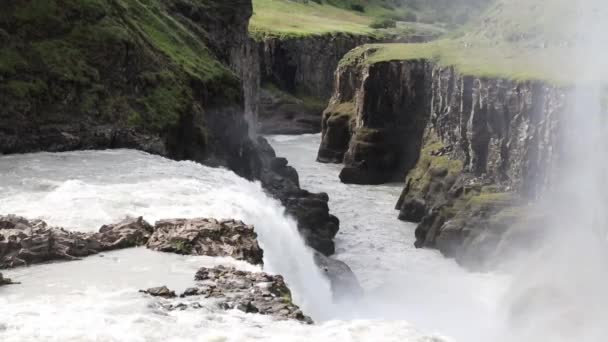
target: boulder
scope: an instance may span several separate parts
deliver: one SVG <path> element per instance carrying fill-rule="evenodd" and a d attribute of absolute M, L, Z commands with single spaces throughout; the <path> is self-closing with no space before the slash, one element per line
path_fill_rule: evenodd
<path fill-rule="evenodd" d="M 243 260 L 255 265 L 263 263 L 263 251 L 259 246 L 254 228 L 240 221 L 230 220 L 224 220 L 220 221 L 213 219 L 195 218 L 197 219 L 174 219 L 157 221 L 154 232 L 146 244 L 148 248 L 159 251 L 191 255 L 222 256 L 228 256 L 239 260 Z"/>
<path fill-rule="evenodd" d="M 141 293 L 145 293 L 155 297 L 172 298 L 173 298 L 177 297 L 174 291 L 173 291 L 169 289 L 165 286 L 160 286 L 162 287 L 158 287 L 150 288 L 146 290 L 140 290 Z"/>
<path fill-rule="evenodd" d="M 128 218 L 114 225 L 103 226 L 98 233 L 87 233 L 73 232 L 57 227 L 50 227 L 43 220 L 29 220 L 20 216 L 9 215 L 0 217 L 0 269 L 10 268 L 57 260 L 73 260 L 106 251 L 137 246 L 144 244 L 151 233 L 151 226 L 141 218 Z"/>
<path fill-rule="evenodd" d="M 199 309 L 203 307 L 202 303 L 196 302 L 196 297 L 207 300 L 212 299 L 219 308 L 226 310 L 236 309 L 246 313 L 253 313 L 271 316 L 280 320 L 295 320 L 309 324 L 313 323 L 311 318 L 303 314 L 299 307 L 292 302 L 291 293 L 284 281 L 282 276 L 263 273 L 256 273 L 238 270 L 231 267 L 217 266 L 213 268 L 200 268 L 195 276 L 196 286 L 186 290 L 180 295 L 181 299 L 188 296 L 190 300 L 186 303 L 173 303 L 161 305 L 168 310 L 182 310 L 186 308 Z M 157 297 L 159 292 L 164 294 L 173 292 L 163 287 L 141 291 Z"/>
<path fill-rule="evenodd" d="M 333 297 L 337 300 L 351 296 L 358 297 L 363 294 L 363 290 L 356 276 L 347 264 L 339 260 L 325 256 L 320 253 L 314 253 L 314 259 L 316 264 L 323 272 L 330 281 Z"/>

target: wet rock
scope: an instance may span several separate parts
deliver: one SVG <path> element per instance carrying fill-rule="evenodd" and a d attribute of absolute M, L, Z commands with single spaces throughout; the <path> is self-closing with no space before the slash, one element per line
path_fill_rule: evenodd
<path fill-rule="evenodd" d="M 42 220 L 29 220 L 19 216 L 9 215 L 0 217 L 0 269 L 23 266 L 57 260 L 73 260 L 101 252 L 123 248 L 132 247 L 144 244 L 151 231 L 151 226 L 141 218 L 128 218 L 117 224 L 105 226 L 97 233 L 84 233 L 68 231 L 62 228 L 50 227 Z"/>
<path fill-rule="evenodd" d="M 158 287 L 150 288 L 146 290 L 140 290 L 141 293 L 145 293 L 155 297 L 172 298 L 173 298 L 177 297 L 174 291 L 172 291 L 165 286 L 160 286 L 162 287 Z"/>
<path fill-rule="evenodd" d="M 238 270 L 232 267 L 219 266 L 212 268 L 202 268 L 198 270 L 195 276 L 197 287 L 187 289 L 180 297 L 189 297 L 188 303 L 176 303 L 164 307 L 169 310 L 177 310 L 185 308 L 199 309 L 205 306 L 197 302 L 195 297 L 200 296 L 208 304 L 211 299 L 220 309 L 227 310 L 236 309 L 246 313 L 253 313 L 271 316 L 280 320 L 295 320 L 309 324 L 313 323 L 311 318 L 303 314 L 297 305 L 293 304 L 291 297 L 291 292 L 280 275 L 271 275 L 264 273 L 255 273 Z"/>
<path fill-rule="evenodd" d="M 196 219 L 179 219 L 163 220 L 156 222 L 154 232 L 147 243 L 147 247 L 158 251 L 192 255 L 223 256 L 229 256 L 239 260 L 243 260 L 257 265 L 263 263 L 263 251 L 259 246 L 253 226 L 249 226 L 240 221 L 230 220 L 219 220 L 198 218 Z"/>
<path fill-rule="evenodd" d="M 334 254 L 335 248 L 333 240 L 339 229 L 339 219 L 329 213 L 328 198 L 327 193 L 312 193 L 300 188 L 297 173 L 293 167 L 289 166 L 284 158 L 277 158 L 275 152 L 265 139 L 260 137 L 257 142 L 260 147 L 262 168 L 259 177 L 263 186 L 268 193 L 279 200 L 285 207 L 287 213 L 296 219 L 299 231 L 307 245 L 326 255 Z"/>
<path fill-rule="evenodd" d="M 314 253 L 314 261 L 330 281 L 331 286 L 334 299 L 339 300 L 343 298 L 355 298 L 359 297 L 363 294 L 363 290 L 356 276 L 348 265 L 342 261 L 325 256 L 319 253 Z"/>
<path fill-rule="evenodd" d="M 143 220 L 143 216 L 136 218 L 128 218 L 116 224 L 105 225 L 101 227 L 98 233 L 94 234 L 91 238 L 98 241 L 102 246 L 102 250 L 112 250 L 132 247 L 137 246 L 145 245 L 152 234 L 153 228 L 150 224 Z"/>
<path fill-rule="evenodd" d="M 323 117 L 323 132 L 317 160 L 321 162 L 344 162 L 344 167 L 340 175 L 341 182 L 359 184 L 379 184 L 391 181 L 401 180 L 404 174 L 415 165 L 420 147 L 421 138 L 428 118 L 430 73 L 430 64 L 423 61 L 412 61 L 373 63 L 362 63 L 368 54 L 375 52 L 374 48 L 362 47 L 349 53 L 349 62 L 339 66 L 333 95 Z"/>

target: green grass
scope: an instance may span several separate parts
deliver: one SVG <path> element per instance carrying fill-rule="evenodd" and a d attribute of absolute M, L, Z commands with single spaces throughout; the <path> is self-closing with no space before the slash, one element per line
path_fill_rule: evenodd
<path fill-rule="evenodd" d="M 577 2 L 562 0 L 497 0 L 482 16 L 440 40 L 423 44 L 380 44 L 361 47 L 343 58 L 342 64 L 359 63 L 375 63 L 385 61 L 427 59 L 443 66 L 454 66 L 461 74 L 483 77 L 501 77 L 516 80 L 541 80 L 560 85 L 571 84 L 573 79 L 581 79 L 580 66 L 575 63 L 576 52 L 572 47 L 585 33 L 576 29 Z M 592 75 L 585 75 L 596 79 L 608 78 L 608 70 L 599 70 Z M 599 20 L 608 18 L 608 13 L 600 12 L 595 14 Z"/>
<path fill-rule="evenodd" d="M 14 1 L 7 4 L 0 13 L 0 38 L 3 45 L 0 51 L 0 93 L 9 95 L 0 99 L 0 106 L 4 112 L 13 113 L 15 117 L 25 115 L 32 121 L 79 117 L 84 121 L 91 119 L 130 124 L 161 131 L 175 125 L 183 114 L 189 114 L 203 87 L 213 103 L 235 101 L 240 95 L 240 84 L 235 75 L 214 57 L 205 44 L 206 33 L 183 16 L 176 15 L 169 8 L 174 1 L 148 0 L 50 0 L 46 1 Z M 211 3 L 222 7 L 220 0 L 201 0 L 190 3 L 198 10 L 205 11 Z"/>
<path fill-rule="evenodd" d="M 287 0 L 254 0 L 254 14 L 250 23 L 250 32 L 257 37 L 263 36 L 296 37 L 334 33 L 339 32 L 360 35 L 367 35 L 374 34 L 375 30 L 370 28 L 371 18 L 361 14 L 326 4 L 318 4 L 312 1 L 306 4 Z"/>
<path fill-rule="evenodd" d="M 360 35 L 372 35 L 395 34 L 404 33 L 397 30 L 378 30 L 371 28 L 383 21 L 390 20 L 400 22 L 410 22 L 410 28 L 426 30 L 413 24 L 432 26 L 435 33 L 439 27 L 454 28 L 464 23 L 472 16 L 479 12 L 489 0 L 407 0 L 403 1 L 387 0 L 323 0 L 315 1 L 311 0 L 306 3 L 301 0 L 253 0 L 254 10 L 254 15 L 251 21 L 250 30 L 255 37 L 275 36 L 284 38 L 335 33 L 344 33 Z"/>

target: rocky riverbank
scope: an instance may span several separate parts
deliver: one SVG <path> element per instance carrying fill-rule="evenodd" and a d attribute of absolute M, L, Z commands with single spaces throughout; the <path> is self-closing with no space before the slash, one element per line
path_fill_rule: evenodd
<path fill-rule="evenodd" d="M 426 59 L 368 62 L 368 57 L 375 53 L 375 46 L 365 46 L 350 53 L 340 65 L 333 96 L 323 118 L 323 137 L 317 160 L 324 162 L 345 163 L 339 178 L 345 183 L 374 184 L 402 180 L 407 176 L 405 189 L 397 205 L 401 219 L 420 223 L 416 231 L 418 247 L 437 247 L 445 254 L 468 264 L 476 264 L 482 256 L 494 251 L 508 229 L 530 219 L 526 203 L 538 196 L 551 181 L 552 175 L 546 172 L 557 159 L 559 148 L 556 137 L 559 129 L 559 119 L 567 106 L 568 90 L 537 81 L 515 81 L 507 79 L 474 77 L 460 74 L 455 68 L 442 66 Z"/>

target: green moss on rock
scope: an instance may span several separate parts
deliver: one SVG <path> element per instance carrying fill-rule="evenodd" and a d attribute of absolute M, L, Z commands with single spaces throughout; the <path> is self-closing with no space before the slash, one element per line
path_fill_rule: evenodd
<path fill-rule="evenodd" d="M 11 118 L 23 118 L 30 123 L 64 123 L 71 119 L 82 123 L 119 124 L 133 125 L 155 132 L 162 132 L 177 124 L 180 118 L 191 113 L 197 102 L 236 103 L 241 95 L 239 82 L 236 76 L 216 58 L 205 44 L 206 38 L 185 16 L 177 14 L 169 6 L 175 1 L 99 0 L 68 0 L 26 1 L 9 0 L 3 3 L 0 15 L 0 29 L 2 33 L 0 56 L 0 92 L 6 95 L 0 99 L 0 116 Z M 198 0 L 192 4 L 205 9 L 215 0 Z M 22 119 L 8 124 L 23 125 Z"/>

